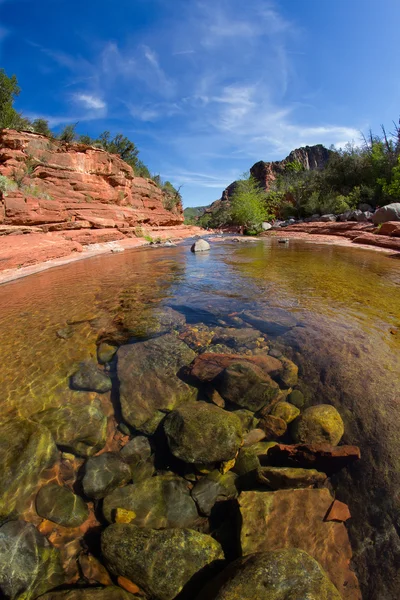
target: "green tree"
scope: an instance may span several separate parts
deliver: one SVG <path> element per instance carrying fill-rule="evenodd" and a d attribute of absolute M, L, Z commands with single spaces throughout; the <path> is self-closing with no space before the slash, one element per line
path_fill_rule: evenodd
<path fill-rule="evenodd" d="M 66 143 L 73 143 L 76 139 L 76 128 L 77 124 L 68 124 L 70 125 L 66 125 L 59 135 L 59 140 Z"/>
<path fill-rule="evenodd" d="M 21 130 L 30 128 L 30 121 L 24 117 L 14 109 L 13 105 L 15 100 L 19 95 L 21 91 L 16 77 L 15 75 L 8 77 L 4 69 L 0 69 L 0 128 L 5 128 Z"/>
<path fill-rule="evenodd" d="M 91 138 L 88 134 L 82 134 L 84 135 L 80 135 L 78 139 L 79 143 L 91 146 L 95 144 L 95 140 Z"/>
<path fill-rule="evenodd" d="M 262 189 L 257 181 L 252 175 L 248 175 L 246 178 L 238 181 L 232 197 L 231 206 L 232 219 L 235 224 L 243 226 L 248 230 L 259 230 L 262 222 L 273 215 L 268 215 L 266 207 L 267 196 L 266 192 Z"/>
<path fill-rule="evenodd" d="M 49 124 L 47 120 L 40 118 L 38 118 L 33 121 L 32 125 L 35 132 L 50 138 L 54 137 L 52 132 L 50 128 L 49 129 Z"/>
<path fill-rule="evenodd" d="M 111 139 L 111 135 L 109 131 L 105 131 L 98 138 L 99 145 L 108 152 L 117 154 L 135 170 L 139 159 L 138 158 L 139 151 L 134 143 L 120 133 Z"/>

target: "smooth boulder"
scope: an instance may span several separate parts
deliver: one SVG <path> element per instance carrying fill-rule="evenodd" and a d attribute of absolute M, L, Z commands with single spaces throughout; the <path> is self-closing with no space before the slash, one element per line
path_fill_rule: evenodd
<path fill-rule="evenodd" d="M 61 564 L 59 550 L 53 547 L 43 535 L 36 529 L 34 525 L 23 521 L 9 521 L 0 527 L 0 597 L 11 600 L 32 600 L 52 589 L 64 583 L 64 574 Z"/>
<path fill-rule="evenodd" d="M 206 240 L 200 239 L 199 238 L 191 247 L 191 251 L 194 253 L 208 251 L 210 250 L 210 245 Z"/>
<path fill-rule="evenodd" d="M 1 491 L 0 500 L 0 521 L 10 516 L 16 516 L 23 513 L 30 495 L 37 489 L 43 471 L 54 464 L 58 457 L 58 452 L 50 431 L 46 427 L 26 419 L 18 418 L 0 425 L 0 487 Z"/>
<path fill-rule="evenodd" d="M 375 225 L 378 225 L 390 221 L 400 221 L 400 203 L 398 202 L 396 203 L 392 203 L 382 207 L 377 210 L 372 216 L 372 220 Z"/>
<path fill-rule="evenodd" d="M 268 405 L 276 398 L 279 392 L 279 385 L 274 381 L 258 367 L 248 363 L 238 362 L 230 365 L 214 380 L 214 384 L 217 390 L 224 400 L 228 401 L 237 405 L 255 412 Z"/>
<path fill-rule="evenodd" d="M 135 514 L 134 523 L 140 527 L 157 529 L 167 527 L 188 527 L 194 524 L 198 517 L 196 506 L 190 494 L 187 481 L 176 475 L 170 473 L 146 479 L 131 485 L 116 489 L 103 500 L 103 513 L 107 521 L 111 523 L 115 520 L 115 515 L 118 508 L 131 511 Z"/>
<path fill-rule="evenodd" d="M 102 534 L 102 552 L 108 568 L 113 574 L 125 577 L 136 583 L 150 597 L 159 600 L 174 600 L 185 586 L 194 579 L 200 571 L 204 579 L 204 569 L 223 558 L 221 546 L 210 536 L 188 529 L 167 529 L 160 531 L 141 529 L 131 524 L 115 524 L 108 527 Z"/>
<path fill-rule="evenodd" d="M 196 600 L 341 600 L 341 596 L 318 562 L 305 552 L 297 549 L 284 549 L 282 550 L 252 554 L 238 559 L 232 563 L 198 596 Z"/>
<path fill-rule="evenodd" d="M 80 368 L 71 376 L 71 387 L 76 390 L 91 391 L 99 393 L 105 393 L 111 390 L 112 384 L 110 377 L 103 371 L 99 369 L 97 365 L 93 362 L 87 362 L 81 364 Z"/>
<path fill-rule="evenodd" d="M 100 407 L 100 403 L 97 401 L 91 404 L 83 405 L 68 404 L 58 408 L 50 408 L 33 415 L 32 418 L 46 427 L 50 430 L 57 445 L 65 451 L 81 456 L 85 457 L 93 455 L 103 448 L 106 442 L 106 434 L 107 420 Z"/>
<path fill-rule="evenodd" d="M 144 433 L 153 434 L 166 412 L 172 410 L 181 403 L 195 398 L 198 391 L 180 379 L 178 375 L 181 369 L 192 362 L 196 355 L 185 343 L 181 341 L 173 334 L 167 334 L 157 338 L 134 344 L 120 347 L 117 354 L 118 361 L 117 366 L 120 385 L 120 399 L 123 418 L 129 425 Z"/>
<path fill-rule="evenodd" d="M 36 510 L 39 516 L 52 521 L 65 527 L 78 527 L 88 518 L 89 514 L 88 508 L 84 501 L 78 496 L 73 493 L 69 488 L 63 487 L 55 483 L 49 483 L 41 488 L 36 497 Z"/>
<path fill-rule="evenodd" d="M 82 485 L 85 495 L 89 497 L 97 500 L 102 498 L 117 488 L 127 483 L 131 480 L 131 471 L 129 465 L 116 453 L 107 452 L 97 456 L 88 459 L 85 465 L 85 473 L 82 481 Z"/>
<path fill-rule="evenodd" d="M 188 463 L 201 463 L 206 464 L 232 460 L 235 456 L 242 442 L 242 430 L 241 421 L 236 415 L 214 405 L 203 402 L 196 402 L 181 406 L 169 414 L 165 420 L 164 427 L 169 447 L 174 456 Z"/>
<path fill-rule="evenodd" d="M 344 426 L 343 421 L 338 411 L 333 406 L 326 404 L 322 404 L 307 408 L 291 425 L 291 434 L 295 443 L 310 444 L 328 444 L 334 446 L 338 445 L 344 433 Z"/>

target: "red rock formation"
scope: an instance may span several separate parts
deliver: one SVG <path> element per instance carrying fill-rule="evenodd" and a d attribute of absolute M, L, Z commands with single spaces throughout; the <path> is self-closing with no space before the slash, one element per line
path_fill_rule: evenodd
<path fill-rule="evenodd" d="M 58 230 L 112 228 L 125 229 L 142 224 L 171 226 L 183 223 L 182 207 L 178 205 L 175 213 L 166 210 L 163 205 L 164 195 L 153 181 L 135 176 L 131 167 L 115 155 L 96 148 L 80 144 L 67 144 L 51 140 L 38 134 L 5 130 L 0 130 L 0 174 L 18 181 L 19 187 L 0 196 L 0 223 L 7 225 L 46 225 L 48 232 L 52 226 Z"/>

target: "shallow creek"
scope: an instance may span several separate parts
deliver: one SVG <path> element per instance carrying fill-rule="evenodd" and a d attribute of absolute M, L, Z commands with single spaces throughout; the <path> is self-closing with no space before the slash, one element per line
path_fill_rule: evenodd
<path fill-rule="evenodd" d="M 398 598 L 400 545 L 400 257 L 367 250 L 293 240 L 281 245 L 274 239 L 241 243 L 214 239 L 209 252 L 192 254 L 187 244 L 176 247 L 148 248 L 85 260 L 37 274 L 0 287 L 1 423 L 34 416 L 48 409 L 96 404 L 107 418 L 106 450 L 116 452 L 126 445 L 135 428 L 121 415 L 120 388 L 115 357 L 101 367 L 112 380 L 112 391 L 101 393 L 71 390 L 70 379 L 84 361 L 96 361 L 99 341 L 118 344 L 139 343 L 169 331 L 158 326 L 163 309 L 174 309 L 180 318 L 168 328 L 178 332 L 197 354 L 213 344 L 211 351 L 223 353 L 229 345 L 211 340 L 216 330 L 224 340 L 223 330 L 259 328 L 245 316 L 281 308 L 295 324 L 275 331 L 263 331 L 240 351 L 247 356 L 266 354 L 273 357 L 285 356 L 299 367 L 299 379 L 294 387 L 303 393 L 306 407 L 318 404 L 332 404 L 340 413 L 346 430 L 340 443 L 360 446 L 362 458 L 331 477 L 329 487 L 339 500 L 348 504 L 353 517 L 346 522 L 353 551 L 352 567 L 356 571 L 364 599 L 381 600 Z M 98 534 L 104 527 L 101 498 L 81 494 L 89 508 L 89 520 L 55 530 L 49 518 L 44 520 L 34 511 L 36 488 L 23 511 L 12 513 L 31 522 L 60 550 L 68 579 L 55 578 L 53 587 L 111 585 L 107 572 L 99 577 L 102 565 L 98 562 L 91 579 L 79 553 L 84 551 L 86 561 L 101 559 Z M 86 458 L 76 456 L 66 444 L 57 444 L 64 453 L 58 466 L 49 468 L 43 477 L 79 491 Z M 154 436 L 158 453 L 166 440 L 159 439 L 159 423 L 168 409 L 162 406 L 149 430 L 138 427 L 139 433 Z M 173 460 L 158 458 L 150 475 L 179 469 Z M 203 466 L 184 474 L 191 490 L 201 474 L 207 475 L 211 468 Z M 192 528 L 214 536 L 212 517 L 207 524 L 203 510 L 203 521 Z M 129 582 L 120 586 L 135 594 L 133 577 L 118 573 Z M 52 588 L 38 588 L 25 598 L 34 598 Z M 225 516 L 215 515 L 218 532 L 223 528 Z M 342 595 L 347 600 L 361 598 L 356 591 Z M 188 587 L 188 596 L 166 595 L 159 598 L 195 597 Z M 13 494 L 27 484 L 22 477 Z M 226 502 L 227 512 L 236 510 L 233 502 Z M 148 597 L 159 597 L 150 585 Z M 128 484 L 131 479 L 122 477 L 119 486 Z M 117 574 L 111 570 L 112 584 L 117 583 Z M 2 569 L 0 528 L 0 588 Z M 158 523 L 153 529 L 163 530 L 165 523 Z M 18 592 L 5 597 L 23 597 Z M 293 443 L 283 435 L 282 443 Z"/>

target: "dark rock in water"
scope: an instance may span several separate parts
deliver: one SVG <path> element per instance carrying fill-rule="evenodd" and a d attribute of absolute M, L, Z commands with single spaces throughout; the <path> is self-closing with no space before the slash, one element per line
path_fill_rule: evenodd
<path fill-rule="evenodd" d="M 232 499 L 237 497 L 238 493 L 235 484 L 238 475 L 230 471 L 222 475 L 218 470 L 214 470 L 208 475 L 197 482 L 192 491 L 192 496 L 196 503 L 201 513 L 208 516 L 216 502 Z"/>
<path fill-rule="evenodd" d="M 258 482 L 269 487 L 273 490 L 284 489 L 294 489 L 314 487 L 319 484 L 323 484 L 327 478 L 326 474 L 319 472 L 314 469 L 306 469 L 290 467 L 261 467 L 257 473 L 257 478 Z"/>
<path fill-rule="evenodd" d="M 297 549 L 283 549 L 275 551 L 252 554 L 238 559 L 229 565 L 220 575 L 215 578 L 197 598 L 199 600 L 341 600 L 341 596 L 317 561 L 305 552 Z"/>
<path fill-rule="evenodd" d="M 83 489 L 86 496 L 95 499 L 100 499 L 110 493 L 116 488 L 127 483 L 131 480 L 131 472 L 128 464 L 116 453 L 107 452 L 97 456 L 89 458 L 85 465 L 85 473 L 82 482 Z"/>
<path fill-rule="evenodd" d="M 259 420 L 258 427 L 264 431 L 266 435 L 266 440 L 274 440 L 284 435 L 287 429 L 287 424 L 282 418 L 271 415 L 266 415 Z"/>
<path fill-rule="evenodd" d="M 283 466 L 289 466 L 305 468 L 312 468 L 325 473 L 329 476 L 335 473 L 361 458 L 360 449 L 355 446 L 346 446 L 346 445 L 335 447 L 327 445 L 307 445 L 303 444 L 293 445 L 276 444 L 268 452 L 268 458 L 265 459 L 268 465 Z M 261 464 L 264 464 L 264 458 L 260 457 Z"/>
<path fill-rule="evenodd" d="M 239 498 L 240 511 L 242 519 L 241 536 L 241 543 L 243 555 L 285 548 L 290 549 L 298 548 L 308 553 L 319 562 L 340 593 L 338 597 L 344 600 L 362 600 L 356 576 L 350 568 L 352 552 L 346 528 L 343 522 L 325 522 L 324 519 L 334 500 L 330 492 L 324 489 L 293 489 L 270 492 L 264 491 L 254 491 L 242 492 Z M 305 596 L 294 596 L 302 599 Z"/>
<path fill-rule="evenodd" d="M 196 398 L 197 390 L 181 380 L 177 375 L 182 368 L 192 362 L 196 355 L 187 345 L 171 333 L 158 338 L 122 347 L 118 351 L 118 375 L 120 383 L 120 398 L 123 417 L 126 422 L 133 427 L 145 433 L 153 433 L 163 417 L 161 411 L 169 411 L 174 409 L 178 404 Z"/>
<path fill-rule="evenodd" d="M 285 357 L 281 357 L 280 360 L 282 364 L 283 368 L 279 376 L 279 380 L 282 386 L 286 388 L 290 388 L 298 384 L 298 367 L 290 360 Z"/>
<path fill-rule="evenodd" d="M 255 428 L 250 430 L 246 436 L 245 436 L 243 445 L 244 447 L 248 447 L 253 445 L 265 439 L 266 435 L 266 433 L 261 429 Z"/>
<path fill-rule="evenodd" d="M 39 483 L 41 475 L 46 468 L 50 467 L 56 462 L 58 455 L 56 446 L 49 430 L 45 427 L 26 419 L 17 418 L 0 426 L 0 517 L 0 521 L 10 516 L 17 516 L 25 510 L 27 500 L 37 487 Z"/>
<path fill-rule="evenodd" d="M 121 508 L 132 511 L 136 514 L 134 522 L 137 526 L 157 529 L 167 527 L 190 527 L 198 518 L 196 506 L 190 495 L 187 481 L 171 473 L 169 474 L 156 476 L 125 487 L 115 489 L 112 493 L 105 497 L 103 504 L 103 512 L 105 517 L 110 523 L 114 521 L 116 508 Z"/>
<path fill-rule="evenodd" d="M 61 447 L 62 449 L 84 457 L 93 455 L 103 448 L 106 442 L 106 432 L 107 420 L 101 410 L 99 402 L 95 402 L 89 405 L 78 405 L 68 404 L 59 408 L 50 408 L 34 415 L 31 418 L 48 428 L 52 434 L 57 445 Z"/>
<path fill-rule="evenodd" d="M 247 448 L 243 446 L 239 451 L 238 455 L 236 459 L 235 464 L 233 468 L 233 472 L 241 476 L 247 475 L 249 473 L 253 473 L 254 476 L 252 480 L 256 479 L 255 478 L 255 474 L 260 467 L 260 462 L 257 455 L 256 451 L 251 447 Z"/>
<path fill-rule="evenodd" d="M 137 436 L 130 440 L 122 449 L 120 453 L 124 460 L 129 465 L 133 482 L 135 483 L 151 477 L 155 471 L 154 462 L 154 456 L 152 456 L 152 450 L 148 439 L 144 436 Z"/>
<path fill-rule="evenodd" d="M 307 408 L 297 420 L 292 423 L 291 430 L 291 434 L 295 443 L 316 444 L 327 444 L 335 446 L 339 443 L 344 433 L 344 426 L 343 421 L 339 413 L 333 406 L 326 404 L 322 404 Z"/>
<path fill-rule="evenodd" d="M 218 559 L 223 559 L 222 547 L 212 537 L 187 529 L 168 529 L 160 531 L 141 529 L 131 524 L 115 524 L 108 527 L 102 534 L 102 552 L 108 567 L 114 575 L 120 575 L 133 581 L 146 592 L 149 597 L 159 600 L 174 600 L 187 584 L 196 584 L 195 593 L 199 585 L 196 581 L 196 575 L 201 573 L 201 583 L 206 579 L 206 567 L 212 567 Z"/>
<path fill-rule="evenodd" d="M 101 342 L 97 348 L 97 358 L 99 363 L 102 364 L 108 363 L 112 360 L 118 349 L 118 346 L 111 345 L 105 342 Z"/>
<path fill-rule="evenodd" d="M 279 308 L 266 308 L 256 311 L 244 311 L 242 315 L 243 320 L 249 323 L 262 332 L 271 335 L 276 336 L 284 334 L 292 328 L 298 325 L 298 321 L 291 313 Z"/>
<path fill-rule="evenodd" d="M 111 378 L 98 368 L 98 367 L 95 363 L 87 362 L 81 365 L 80 369 L 71 376 L 71 388 L 78 390 L 93 391 L 99 393 L 104 393 L 110 391 L 112 387 Z"/>
<path fill-rule="evenodd" d="M 55 483 L 51 483 L 42 487 L 39 491 L 36 497 L 36 510 L 39 516 L 52 521 L 65 527 L 78 527 L 87 519 L 89 514 L 88 507 L 82 499 L 66 487 L 62 487 Z"/>
<path fill-rule="evenodd" d="M 214 405 L 203 402 L 196 402 L 181 406 L 168 415 L 164 424 L 164 430 L 166 434 L 170 451 L 178 458 L 189 463 L 200 463 L 207 464 L 230 460 L 234 458 L 242 442 L 242 429 L 240 419 L 233 413 L 228 412 Z"/>
<path fill-rule="evenodd" d="M 304 401 L 305 401 L 303 393 L 299 390 L 293 390 L 287 397 L 288 402 L 289 402 L 298 408 L 302 408 L 304 405 Z"/>
<path fill-rule="evenodd" d="M 237 362 L 230 365 L 214 380 L 214 384 L 222 397 L 226 400 L 255 412 L 268 405 L 276 398 L 279 392 L 279 386 L 257 366 L 246 363 Z"/>
<path fill-rule="evenodd" d="M 191 366 L 191 375 L 202 382 L 211 382 L 221 374 L 223 370 L 235 363 L 257 367 L 267 376 L 274 377 L 278 376 L 282 372 L 283 367 L 281 362 L 273 357 L 265 354 L 254 356 L 245 356 L 238 354 L 223 354 L 206 352 L 196 357 Z"/>
<path fill-rule="evenodd" d="M 290 423 L 300 415 L 300 411 L 297 407 L 290 403 L 284 401 L 280 401 L 272 408 L 271 415 L 282 418 L 288 425 Z"/>
<path fill-rule="evenodd" d="M 110 585 L 106 587 L 97 587 L 79 588 L 66 590 L 54 591 L 41 596 L 41 600 L 133 600 L 140 597 L 129 593 L 120 587 Z"/>
<path fill-rule="evenodd" d="M 170 307 L 150 308 L 146 311 L 142 312 L 138 315 L 136 304 L 131 310 L 126 310 L 119 315 L 121 321 L 120 326 L 129 332 L 131 337 L 140 338 L 150 338 L 159 335 L 182 329 L 187 322 L 184 315 Z"/>
<path fill-rule="evenodd" d="M 212 339 L 213 344 L 222 344 L 232 348 L 236 349 L 250 345 L 252 348 L 255 341 L 256 343 L 262 334 L 260 332 L 252 328 L 243 328 L 239 329 L 231 328 L 223 328 Z"/>
<path fill-rule="evenodd" d="M 243 408 L 243 409 L 234 410 L 233 413 L 240 419 L 242 426 L 243 433 L 247 432 L 256 427 L 259 419 L 254 416 L 254 412 Z"/>
<path fill-rule="evenodd" d="M 38 532 L 34 525 L 21 521 L 10 521 L 0 527 L 0 597 L 12 600 L 22 599 L 31 600 L 64 583 L 64 576 L 60 559 L 59 551 L 51 545 L 45 537 Z"/>

